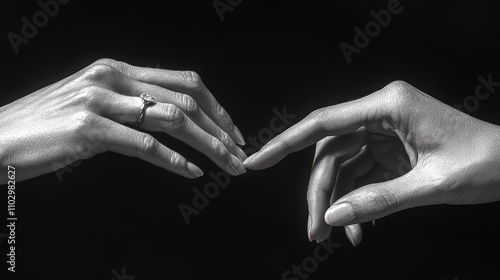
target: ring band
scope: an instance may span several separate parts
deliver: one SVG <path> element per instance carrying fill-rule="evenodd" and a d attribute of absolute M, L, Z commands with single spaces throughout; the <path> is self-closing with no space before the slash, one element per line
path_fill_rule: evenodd
<path fill-rule="evenodd" d="M 155 103 L 154 98 L 147 94 L 143 93 L 139 95 L 142 100 L 142 103 L 141 110 L 136 123 L 135 126 L 139 126 L 140 122 L 141 122 L 146 110 L 147 106 L 151 103 Z"/>

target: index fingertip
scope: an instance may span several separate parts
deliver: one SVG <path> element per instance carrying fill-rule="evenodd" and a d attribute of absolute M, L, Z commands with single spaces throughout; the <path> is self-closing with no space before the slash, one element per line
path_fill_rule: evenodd
<path fill-rule="evenodd" d="M 257 152 L 253 154 L 249 157 L 243 161 L 243 165 L 247 168 L 249 169 L 253 169 L 254 165 L 252 164 L 254 159 L 255 159 L 255 157 L 260 153 L 258 152 Z"/>
<path fill-rule="evenodd" d="M 279 149 L 276 149 L 276 147 L 268 143 L 259 151 L 252 155 L 244 161 L 244 165 L 249 169 L 254 170 L 260 170 L 272 167 L 277 163 L 281 161 L 287 154 L 280 153 Z"/>

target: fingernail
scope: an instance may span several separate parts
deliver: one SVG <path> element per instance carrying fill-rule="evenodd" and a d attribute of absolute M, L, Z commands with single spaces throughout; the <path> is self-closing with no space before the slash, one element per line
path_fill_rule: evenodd
<path fill-rule="evenodd" d="M 351 225 L 345 227 L 345 232 L 351 244 L 355 247 L 361 242 L 362 236 L 362 232 L 360 227 L 358 226 L 360 225 Z"/>
<path fill-rule="evenodd" d="M 308 231 L 308 239 L 311 243 L 312 239 L 311 238 L 312 222 L 310 214 L 308 217 L 308 227 L 307 225 Z"/>
<path fill-rule="evenodd" d="M 352 233 L 350 228 L 348 227 L 346 227 L 346 234 L 348 239 L 353 246 L 356 247 L 357 243 L 356 245 L 353 235 L 353 233 Z"/>
<path fill-rule="evenodd" d="M 245 165 L 251 162 L 259 153 L 260 152 L 257 152 L 253 154 L 244 161 L 243 164 Z"/>
<path fill-rule="evenodd" d="M 246 168 L 244 167 L 242 163 L 238 158 L 233 155 L 231 155 L 230 163 L 232 167 L 236 172 L 238 174 L 242 174 L 246 172 Z"/>
<path fill-rule="evenodd" d="M 241 148 L 237 147 L 237 150 L 238 156 L 241 160 L 242 161 L 246 160 L 248 156 L 245 153 Z"/>
<path fill-rule="evenodd" d="M 329 236 L 329 232 L 325 233 L 324 232 L 323 236 L 318 237 L 316 240 L 316 241 L 318 244 L 322 242 L 328 238 Z"/>
<path fill-rule="evenodd" d="M 233 125 L 233 132 L 235 136 L 236 140 L 237 143 L 242 146 L 246 145 L 246 143 L 241 132 L 240 131 L 237 127 Z"/>
<path fill-rule="evenodd" d="M 325 220 L 329 225 L 336 226 L 343 226 L 354 220 L 355 218 L 354 212 L 352 206 L 348 203 L 340 203 L 340 204 L 332 206 L 328 209 L 325 215 Z"/>
<path fill-rule="evenodd" d="M 193 164 L 189 162 L 187 163 L 187 167 L 191 174 L 197 177 L 200 177 L 204 175 L 203 171 L 200 168 Z"/>

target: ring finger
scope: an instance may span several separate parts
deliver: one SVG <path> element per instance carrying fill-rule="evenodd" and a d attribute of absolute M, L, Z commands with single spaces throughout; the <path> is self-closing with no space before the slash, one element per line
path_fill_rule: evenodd
<path fill-rule="evenodd" d="M 143 119 L 139 126 L 150 131 L 163 132 L 187 144 L 206 155 L 220 167 L 232 175 L 240 175 L 246 171 L 242 164 L 241 160 L 232 154 L 230 152 L 222 141 L 204 131 L 182 112 L 179 108 L 172 104 L 160 103 L 155 103 L 146 107 Z M 142 106 L 142 99 L 137 97 L 128 97 L 102 88 L 96 90 L 95 94 L 99 98 L 95 98 L 90 107 L 98 114 L 120 123 L 131 124 L 136 122 Z"/>
<path fill-rule="evenodd" d="M 156 102 L 167 103 L 173 104 L 178 108 L 196 124 L 205 131 L 215 137 L 223 143 L 230 152 L 241 160 L 248 158 L 241 148 L 238 147 L 229 134 L 220 127 L 200 108 L 195 100 L 191 96 L 164 88 L 160 86 L 135 80 L 117 70 L 115 71 L 109 71 L 106 81 L 101 83 L 101 86 L 107 89 L 123 95 L 130 96 L 139 97 L 141 93 L 146 93 L 154 98 Z"/>

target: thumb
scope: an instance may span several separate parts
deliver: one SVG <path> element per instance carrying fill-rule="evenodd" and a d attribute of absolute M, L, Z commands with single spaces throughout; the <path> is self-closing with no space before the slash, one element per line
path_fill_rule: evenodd
<path fill-rule="evenodd" d="M 325 214 L 325 222 L 332 226 L 343 226 L 370 221 L 384 217 L 398 211 L 419 206 L 437 204 L 442 203 L 443 192 L 439 191 L 441 184 L 439 178 L 434 178 L 427 172 L 424 177 L 424 172 L 415 167 L 412 171 L 402 176 L 390 181 L 372 184 L 361 187 L 347 194 L 332 204 Z"/>

